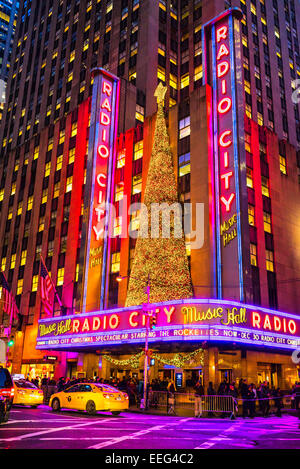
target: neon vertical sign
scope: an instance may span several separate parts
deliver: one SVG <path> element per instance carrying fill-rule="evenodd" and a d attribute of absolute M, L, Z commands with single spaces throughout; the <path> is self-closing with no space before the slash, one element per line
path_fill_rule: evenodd
<path fill-rule="evenodd" d="M 229 9 L 210 22 L 203 26 L 203 35 L 204 75 L 205 83 L 212 86 L 212 96 L 211 100 L 213 128 L 214 179 L 216 240 L 216 273 L 217 295 L 220 299 L 229 295 L 238 299 L 244 301 L 243 263 L 241 233 L 240 186 L 240 171 L 239 167 L 240 159 L 240 149 L 238 141 L 238 118 L 236 98 L 237 89 L 236 80 L 235 33 L 234 27 L 236 18 L 241 19 L 241 12 L 237 9 Z M 238 286 L 231 288 L 234 282 Z"/>
<path fill-rule="evenodd" d="M 120 82 L 118 78 L 102 69 L 94 69 L 94 76 L 93 93 L 91 111 L 91 122 L 90 129 L 85 198 L 84 204 L 85 214 L 83 225 L 82 249 L 84 253 L 84 269 L 82 275 L 81 312 L 91 311 L 96 308 L 105 309 L 105 296 L 107 281 L 110 252 L 109 235 L 109 229 L 111 220 L 110 205 L 112 198 L 112 184 L 116 153 L 115 147 L 117 131 Z"/>

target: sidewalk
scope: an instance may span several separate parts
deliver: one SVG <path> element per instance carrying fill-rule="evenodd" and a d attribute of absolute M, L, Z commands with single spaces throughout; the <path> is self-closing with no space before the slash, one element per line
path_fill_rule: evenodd
<path fill-rule="evenodd" d="M 189 409 L 185 408 L 175 408 L 175 413 L 169 413 L 168 415 L 167 409 L 156 409 L 152 407 L 146 411 L 138 407 L 133 406 L 128 408 L 128 412 L 137 413 L 147 415 L 147 414 L 152 415 L 170 416 L 185 417 L 194 417 L 194 409 L 192 408 Z M 297 417 L 296 409 L 282 409 L 282 415 L 289 415 Z M 203 418 L 207 418 L 211 419 L 222 418 L 220 412 L 219 414 L 215 413 L 213 417 L 208 417 L 207 412 L 203 413 Z M 240 407 L 238 415 L 236 415 L 236 418 L 242 418 L 242 410 Z M 275 410 L 271 410 L 269 416 L 275 416 Z M 262 417 L 261 413 L 258 412 L 255 417 Z M 229 413 L 228 416 L 224 417 L 225 419 L 230 417 Z M 277 418 L 280 419 L 280 417 Z"/>

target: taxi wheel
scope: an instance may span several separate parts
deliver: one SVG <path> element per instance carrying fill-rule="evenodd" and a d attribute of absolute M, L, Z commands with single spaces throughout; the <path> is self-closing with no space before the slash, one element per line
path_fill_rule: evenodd
<path fill-rule="evenodd" d="M 96 414 L 96 406 L 94 402 L 95 401 L 88 401 L 86 405 L 86 410 L 89 415 L 93 415 Z"/>
<path fill-rule="evenodd" d="M 36 405 L 32 405 L 31 408 L 36 409 L 38 407 Z"/>
<path fill-rule="evenodd" d="M 60 411 L 60 403 L 59 399 L 55 398 L 52 402 L 52 409 L 55 413 L 56 412 Z"/>
<path fill-rule="evenodd" d="M 112 413 L 111 411 L 112 415 L 116 415 L 116 416 L 120 415 L 121 412 L 119 411 L 112 411 Z"/>

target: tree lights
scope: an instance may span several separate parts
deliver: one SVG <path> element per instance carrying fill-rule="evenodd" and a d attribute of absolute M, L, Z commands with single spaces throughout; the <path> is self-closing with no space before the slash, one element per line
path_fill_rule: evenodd
<path fill-rule="evenodd" d="M 175 213 L 167 218 L 170 224 L 169 237 L 164 237 L 164 214 L 170 211 L 170 206 L 178 202 L 177 189 L 173 166 L 172 157 L 163 109 L 165 89 L 160 83 L 156 91 L 158 103 L 158 108 L 152 152 L 145 191 L 144 203 L 148 210 L 145 216 L 141 215 L 140 230 L 136 245 L 135 254 L 127 295 L 126 306 L 142 304 L 145 300 L 145 295 L 143 289 L 143 280 L 145 285 L 149 274 L 151 279 L 151 302 L 164 301 L 173 299 L 188 298 L 192 296 L 192 289 L 182 225 Z M 154 238 L 150 215 L 152 207 L 155 203 L 161 209 L 158 214 L 159 224 Z M 145 225 L 147 229 L 148 236 L 145 236 Z M 179 228 L 182 236 L 177 237 Z"/>

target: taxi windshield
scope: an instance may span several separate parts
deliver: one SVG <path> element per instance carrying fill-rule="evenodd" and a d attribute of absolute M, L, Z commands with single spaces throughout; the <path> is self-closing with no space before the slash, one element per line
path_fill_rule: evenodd
<path fill-rule="evenodd" d="M 18 388 L 25 388 L 38 389 L 36 385 L 35 385 L 29 381 L 23 380 L 16 380 L 14 382 Z"/>

